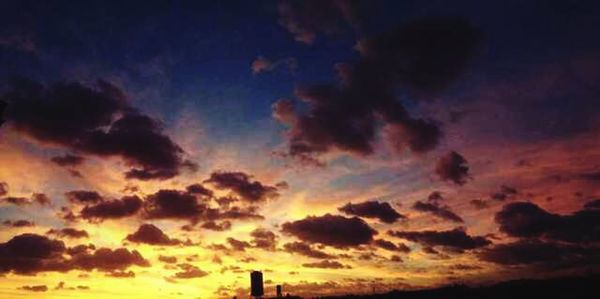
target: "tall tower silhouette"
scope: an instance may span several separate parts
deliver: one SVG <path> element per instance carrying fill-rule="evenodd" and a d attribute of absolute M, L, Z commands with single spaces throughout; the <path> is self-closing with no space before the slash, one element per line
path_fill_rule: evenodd
<path fill-rule="evenodd" d="M 262 272 L 258 271 L 254 271 L 250 273 L 251 281 L 251 296 L 256 298 L 260 298 L 264 295 L 263 282 L 263 277 Z"/>

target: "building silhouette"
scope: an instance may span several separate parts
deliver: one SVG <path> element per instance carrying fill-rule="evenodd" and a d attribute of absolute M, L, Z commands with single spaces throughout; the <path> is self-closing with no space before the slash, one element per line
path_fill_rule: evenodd
<path fill-rule="evenodd" d="M 264 294 L 263 281 L 263 277 L 262 272 L 258 271 L 254 271 L 250 273 L 251 281 L 251 296 L 257 298 L 261 298 Z"/>

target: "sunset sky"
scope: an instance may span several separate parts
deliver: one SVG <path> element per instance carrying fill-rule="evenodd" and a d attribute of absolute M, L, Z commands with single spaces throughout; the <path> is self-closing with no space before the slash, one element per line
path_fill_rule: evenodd
<path fill-rule="evenodd" d="M 0 3 L 0 298 L 212 298 L 249 297 L 249 271 L 262 270 L 267 294 L 273 296 L 276 284 L 283 284 L 284 293 L 309 296 L 437 287 L 457 283 L 479 285 L 514 279 L 578 275 L 600 272 L 600 13 L 598 1 L 341 1 L 48 1 L 8 0 Z"/>

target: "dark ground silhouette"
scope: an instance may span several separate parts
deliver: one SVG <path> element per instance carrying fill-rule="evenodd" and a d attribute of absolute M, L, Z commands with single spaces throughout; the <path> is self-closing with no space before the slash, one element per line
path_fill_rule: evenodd
<path fill-rule="evenodd" d="M 320 298 L 388 298 L 411 299 L 520 299 L 524 298 L 541 299 L 567 299 L 600 298 L 600 275 L 593 275 L 595 276 L 562 278 L 543 280 L 517 280 L 499 283 L 491 286 L 475 287 L 470 287 L 463 285 L 457 285 L 427 290 L 405 291 L 393 291 L 381 294 L 365 295 L 353 295 L 322 297 Z"/>

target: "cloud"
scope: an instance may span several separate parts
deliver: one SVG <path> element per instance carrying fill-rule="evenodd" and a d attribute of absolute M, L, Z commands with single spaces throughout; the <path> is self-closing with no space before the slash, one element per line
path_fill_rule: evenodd
<path fill-rule="evenodd" d="M 18 289 L 34 292 L 46 292 L 48 289 L 49 288 L 45 285 L 34 285 L 30 286 L 26 285 L 21 287 Z"/>
<path fill-rule="evenodd" d="M 467 160 L 461 155 L 454 151 L 451 151 L 445 155 L 440 158 L 437 163 L 435 168 L 435 172 L 441 179 L 446 181 L 450 181 L 458 185 L 464 185 L 469 177 L 469 168 Z"/>
<path fill-rule="evenodd" d="M 175 275 L 171 278 L 183 279 L 187 279 L 198 278 L 203 277 L 209 275 L 209 272 L 203 271 L 197 267 L 193 265 L 185 263 L 177 265 L 182 271 L 175 273 Z"/>
<path fill-rule="evenodd" d="M 474 199 L 470 201 L 469 200 L 469 204 L 473 206 L 474 208 L 478 210 L 487 209 L 489 206 L 488 202 L 484 200 L 478 199 Z"/>
<path fill-rule="evenodd" d="M 94 269 L 101 271 L 108 271 L 123 270 L 133 265 L 136 265 L 142 267 L 149 267 L 150 263 L 142 257 L 140 253 L 136 250 L 130 251 L 124 248 L 111 249 L 109 248 L 101 248 L 91 253 L 84 253 L 73 256 L 70 262 L 75 269 L 90 271 Z"/>
<path fill-rule="evenodd" d="M 260 182 L 251 180 L 251 176 L 242 172 L 213 172 L 209 179 L 205 180 L 205 182 L 212 183 L 219 189 L 225 189 L 230 190 L 237 194 L 242 199 L 251 202 L 259 202 L 278 197 L 279 195 L 277 187 L 265 185 Z"/>
<path fill-rule="evenodd" d="M 256 207 L 251 207 L 243 208 L 237 207 L 233 207 L 228 210 L 216 211 L 207 216 L 210 219 L 227 219 L 250 220 L 263 220 L 264 216 L 257 214 L 257 210 Z"/>
<path fill-rule="evenodd" d="M 298 1 L 292 0 L 283 0 L 278 3 L 279 24 L 285 28 L 293 35 L 295 40 L 307 44 L 312 44 L 315 40 L 318 34 L 333 34 L 340 33 L 348 28 L 357 26 L 359 9 L 358 1 L 350 0 L 323 1 L 315 0 Z"/>
<path fill-rule="evenodd" d="M 198 219 L 207 208 L 204 204 L 199 204 L 195 196 L 189 193 L 175 190 L 160 190 L 146 197 L 144 207 L 145 217 L 149 219 Z"/>
<path fill-rule="evenodd" d="M 202 185 L 197 183 L 197 184 L 188 185 L 186 188 L 186 191 L 191 194 L 198 195 L 200 195 L 208 197 L 213 197 L 213 195 L 214 195 L 212 190 L 208 189 Z"/>
<path fill-rule="evenodd" d="M 104 199 L 99 193 L 95 191 L 79 190 L 75 190 L 67 192 L 66 191 L 65 195 L 67 199 L 68 200 L 73 203 L 86 204 L 92 204 L 100 202 L 104 200 Z"/>
<path fill-rule="evenodd" d="M 389 203 L 385 202 L 371 201 L 361 202 L 363 203 L 353 204 L 349 203 L 337 209 L 344 213 L 349 215 L 353 215 L 366 218 L 374 218 L 378 219 L 382 222 L 387 223 L 393 223 L 400 219 L 406 218 L 405 216 L 400 214 L 391 207 Z"/>
<path fill-rule="evenodd" d="M 600 209 L 600 199 L 596 199 L 588 202 L 584 205 L 584 208 L 590 210 Z"/>
<path fill-rule="evenodd" d="M 51 201 L 49 197 L 46 194 L 42 193 L 35 193 L 33 194 L 32 195 L 32 199 L 33 201 L 41 206 L 49 206 L 51 205 Z"/>
<path fill-rule="evenodd" d="M 251 65 L 251 69 L 253 74 L 259 74 L 265 72 L 270 72 L 276 69 L 281 66 L 286 67 L 292 74 L 296 70 L 297 66 L 297 60 L 291 57 L 274 61 L 264 57 L 260 56 L 254 59 Z"/>
<path fill-rule="evenodd" d="M 389 251 L 399 252 L 408 253 L 412 250 L 406 245 L 402 243 L 398 243 L 397 245 L 390 241 L 382 239 L 377 239 L 372 243 L 376 246 L 385 249 Z"/>
<path fill-rule="evenodd" d="M 455 251 L 471 250 L 489 245 L 491 242 L 484 237 L 480 236 L 471 236 L 466 233 L 464 229 L 460 228 L 456 228 L 452 230 L 442 231 L 425 230 L 427 231 L 388 231 L 389 235 L 418 243 L 424 246 L 434 247 L 439 246 Z"/>
<path fill-rule="evenodd" d="M 535 204 L 527 202 L 516 202 L 505 205 L 495 216 L 495 221 L 500 225 L 499 230 L 511 236 L 516 237 L 529 238 L 534 237 L 549 240 L 576 243 L 592 243 L 600 241 L 600 209 L 596 209 L 592 206 L 587 206 L 581 210 L 569 215 L 560 215 L 547 212 Z"/>
<path fill-rule="evenodd" d="M 182 241 L 177 239 L 173 239 L 167 236 L 162 230 L 155 226 L 151 224 L 142 224 L 137 231 L 132 234 L 127 235 L 126 240 L 131 242 L 138 243 L 142 243 L 152 245 L 158 245 L 165 246 L 178 245 L 182 244 Z"/>
<path fill-rule="evenodd" d="M 588 265 L 597 265 L 600 261 L 600 255 L 598 255 L 599 247 L 587 247 L 564 243 L 548 242 L 535 239 L 524 239 L 511 243 L 499 244 L 481 251 L 478 255 L 481 260 L 503 265 L 518 265 L 539 266 L 547 268 L 560 268 L 564 267 L 569 268 L 580 267 Z"/>
<path fill-rule="evenodd" d="M 0 198 L 0 201 L 3 201 L 10 204 L 18 206 L 23 206 L 30 205 L 32 202 L 27 198 L 23 197 L 19 197 L 9 196 L 10 197 L 6 197 Z"/>
<path fill-rule="evenodd" d="M 8 194 L 8 184 L 4 182 L 0 182 L 0 197 L 4 196 Z"/>
<path fill-rule="evenodd" d="M 439 142 L 441 131 L 435 121 L 412 117 L 396 97 L 397 87 L 402 85 L 405 89 L 431 93 L 439 91 L 451 83 L 461 72 L 479 40 L 479 33 L 465 19 L 444 17 L 421 19 L 401 26 L 395 30 L 373 38 L 361 40 L 358 46 L 362 58 L 354 64 L 341 64 L 336 67 L 341 84 L 302 86 L 295 89 L 295 95 L 307 108 L 297 109 L 296 101 L 280 100 L 273 105 L 273 117 L 290 127 L 285 135 L 288 139 L 288 150 L 282 155 L 309 161 L 324 153 L 335 150 L 365 156 L 373 154 L 378 130 L 383 122 L 383 134 L 396 153 L 401 154 L 407 149 L 420 153 L 432 150 Z"/>
<path fill-rule="evenodd" d="M 257 213 L 257 207 L 229 207 L 230 203 L 224 204 L 219 204 L 219 208 L 211 208 L 204 192 L 199 193 L 195 192 L 163 189 L 147 196 L 144 201 L 142 216 L 147 219 L 172 219 L 187 220 L 194 224 L 201 221 L 205 221 L 204 228 L 211 229 L 220 229 L 219 227 L 212 225 L 211 220 L 216 225 L 216 220 L 261 220 L 265 218 Z M 226 230 L 226 225 L 223 221 L 221 228 Z M 214 199 L 218 202 L 219 198 L 211 198 L 208 199 Z"/>
<path fill-rule="evenodd" d="M 73 248 L 67 248 L 63 242 L 58 240 L 53 240 L 46 237 L 34 234 L 24 234 L 13 237 L 5 243 L 0 243 L 0 273 L 13 272 L 17 274 L 26 274 L 31 275 L 41 272 L 54 271 L 65 272 L 77 269 L 87 271 L 91 271 L 95 269 L 102 271 L 123 270 L 133 265 L 147 267 L 151 264 L 136 251 L 130 251 L 124 248 L 111 249 L 107 248 L 101 248 L 92 252 L 94 246 L 80 246 Z M 68 254 L 69 258 L 65 257 Z"/>
<path fill-rule="evenodd" d="M 7 103 L 6 119 L 14 129 L 40 141 L 62 146 L 80 153 L 104 157 L 117 156 L 122 158 L 131 169 L 125 173 L 125 177 L 143 180 L 171 178 L 179 174 L 182 168 L 194 168 L 191 163 L 183 159 L 183 150 L 169 137 L 163 133 L 163 125 L 157 120 L 146 115 L 129 105 L 125 93 L 115 86 L 105 81 L 98 81 L 95 86 L 86 86 L 76 82 L 62 82 L 46 86 L 34 81 L 25 79 L 12 80 L 7 92 L 0 96 Z"/>
<path fill-rule="evenodd" d="M 302 264 L 303 267 L 312 268 L 334 269 L 351 269 L 351 267 L 346 265 L 344 265 L 336 261 L 323 260 L 323 261 L 316 262 L 310 263 L 306 263 Z"/>
<path fill-rule="evenodd" d="M 63 167 L 73 167 L 78 166 L 84 163 L 85 159 L 84 157 L 76 155 L 68 154 L 64 154 L 66 155 L 51 157 L 51 161 L 56 164 Z"/>
<path fill-rule="evenodd" d="M 497 200 L 499 201 L 503 201 L 507 199 L 515 196 L 518 192 L 515 188 L 509 186 L 503 185 L 500 188 L 500 190 L 490 195 L 491 199 Z"/>
<path fill-rule="evenodd" d="M 166 256 L 160 255 L 158 258 L 159 261 L 169 264 L 173 264 L 177 262 L 177 258 L 174 256 Z"/>
<path fill-rule="evenodd" d="M 370 243 L 377 232 L 366 223 L 358 217 L 348 218 L 341 216 L 328 214 L 321 216 L 309 216 L 303 219 L 282 224 L 282 232 L 296 237 L 303 241 L 311 243 L 318 243 L 335 247 L 344 248 L 357 246 Z"/>
<path fill-rule="evenodd" d="M 120 271 L 116 270 L 118 271 L 113 271 L 106 273 L 106 277 L 125 278 L 133 278 L 135 277 L 135 273 L 132 271 Z"/>
<path fill-rule="evenodd" d="M 320 259 L 335 259 L 336 257 L 325 252 L 314 248 L 309 244 L 302 242 L 290 242 L 292 243 L 287 243 L 283 245 L 284 251 L 291 253 L 303 255 L 308 257 Z"/>
<path fill-rule="evenodd" d="M 277 244 L 277 236 L 272 232 L 261 228 L 257 228 L 250 233 L 250 235 L 253 239 L 252 244 L 255 248 L 259 248 L 270 251 L 275 251 Z"/>
<path fill-rule="evenodd" d="M 3 225 L 9 227 L 31 227 L 35 226 L 35 223 L 31 221 L 22 219 L 20 220 L 6 220 L 2 222 Z"/>
<path fill-rule="evenodd" d="M 464 221 L 462 218 L 450 210 L 449 207 L 430 202 L 418 201 L 414 203 L 413 208 L 418 211 L 429 213 L 439 218 L 447 220 L 458 223 L 463 223 Z"/>
<path fill-rule="evenodd" d="M 231 226 L 231 222 L 229 221 L 223 221 L 219 223 L 218 223 L 214 221 L 207 221 L 202 224 L 201 227 L 205 229 L 217 231 L 223 231 L 230 230 Z"/>
<path fill-rule="evenodd" d="M 135 215 L 142 207 L 143 202 L 138 196 L 125 196 L 120 199 L 106 200 L 93 205 L 85 206 L 80 213 L 80 217 L 89 221 L 102 221 L 106 219 L 115 219 L 127 217 Z"/>
<path fill-rule="evenodd" d="M 237 239 L 230 237 L 228 237 L 227 240 L 228 244 L 230 245 L 233 250 L 238 251 L 245 251 L 246 247 L 247 248 L 253 247 L 252 246 L 249 242 L 237 240 Z"/>
<path fill-rule="evenodd" d="M 5 201 L 3 202 L 21 207 L 32 205 L 34 203 L 35 203 L 41 206 L 50 206 L 51 202 L 50 198 L 46 195 L 42 193 L 33 193 L 30 198 L 23 197 L 17 196 L 9 196 L 3 197 L 0 194 L 0 202 Z M 7 187 L 0 184 L 0 193 L 4 193 L 5 196 L 7 192 Z"/>
<path fill-rule="evenodd" d="M 77 239 L 78 238 L 88 238 L 89 236 L 88 232 L 84 230 L 80 230 L 73 228 L 65 228 L 61 229 L 51 229 L 46 232 L 46 234 L 50 235 L 54 235 L 58 237 L 65 237 Z"/>

